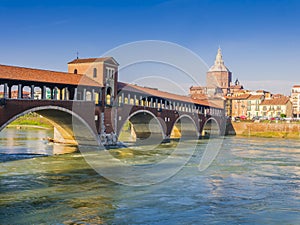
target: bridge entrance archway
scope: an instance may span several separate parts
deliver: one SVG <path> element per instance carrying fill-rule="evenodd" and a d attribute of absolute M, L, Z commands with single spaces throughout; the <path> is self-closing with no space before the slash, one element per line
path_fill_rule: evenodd
<path fill-rule="evenodd" d="M 161 143 L 165 139 L 165 135 L 163 127 L 160 121 L 152 112 L 145 110 L 138 110 L 130 115 L 123 124 L 119 132 L 118 136 L 120 141 L 127 142 L 133 142 L 137 145 L 157 145 Z"/>

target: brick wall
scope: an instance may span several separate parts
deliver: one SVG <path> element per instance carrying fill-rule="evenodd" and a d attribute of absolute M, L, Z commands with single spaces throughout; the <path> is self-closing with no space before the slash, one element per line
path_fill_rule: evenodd
<path fill-rule="evenodd" d="M 262 134 L 258 136 L 264 136 L 269 137 L 273 136 L 276 137 L 299 137 L 300 139 L 300 124 L 286 123 L 258 123 L 236 122 L 232 122 L 232 127 L 237 135 L 257 136 L 259 135 L 256 134 Z"/>

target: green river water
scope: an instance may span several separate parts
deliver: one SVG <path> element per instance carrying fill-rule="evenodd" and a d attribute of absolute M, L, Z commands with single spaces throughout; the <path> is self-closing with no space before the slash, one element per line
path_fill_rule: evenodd
<path fill-rule="evenodd" d="M 45 139 L 52 134 L 52 130 L 26 129 L 15 129 L 11 128 L 0 131 L 0 224 L 300 224 L 300 140 L 229 137 L 224 138 L 219 153 L 208 169 L 201 171 L 197 167 L 209 140 L 200 140 L 191 156 L 181 169 L 169 178 L 155 184 L 142 186 L 130 186 L 114 182 L 102 176 L 91 167 L 76 147 L 49 143 Z M 133 157 L 138 165 L 146 162 L 155 164 L 159 160 L 163 159 L 173 152 L 174 145 L 170 143 L 159 146 L 151 154 L 146 151 L 136 157 L 139 151 L 127 149 L 113 149 L 108 151 L 113 156 L 118 156 L 125 163 L 130 163 Z M 57 153 L 74 152 L 66 154 Z M 140 180 L 140 176 L 135 179 Z"/>

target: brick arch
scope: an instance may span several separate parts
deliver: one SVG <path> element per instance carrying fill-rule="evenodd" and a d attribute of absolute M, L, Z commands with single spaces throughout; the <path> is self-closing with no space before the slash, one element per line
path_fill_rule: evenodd
<path fill-rule="evenodd" d="M 209 133 L 209 135 L 214 134 L 212 135 L 220 136 L 222 132 L 221 125 L 219 121 L 215 118 L 213 117 L 211 117 L 207 119 L 203 125 L 201 132 L 202 136 L 205 136 L 206 129 L 209 129 L 211 133 Z M 217 126 L 217 132 L 216 130 L 212 130 L 211 124 L 210 125 L 208 124 L 214 122 Z M 209 125 L 211 127 L 208 127 Z M 218 133 L 215 133 L 216 132 Z"/>
<path fill-rule="evenodd" d="M 36 101 L 35 104 L 30 104 L 34 101 L 26 100 L 7 100 L 6 105 L 0 108 L 0 131 L 6 127 L 9 124 L 21 116 L 25 115 L 29 113 L 34 112 L 43 116 L 49 120 L 57 130 L 66 143 L 78 144 L 89 144 L 98 145 L 100 142 L 96 130 L 95 125 L 86 117 L 84 117 L 85 114 L 76 108 L 83 108 L 75 105 L 74 110 L 64 107 L 60 105 L 51 105 L 52 101 L 45 101 L 41 101 L 39 106 Z M 22 107 L 15 107 L 18 106 L 22 105 Z"/>
<path fill-rule="evenodd" d="M 151 136 L 153 137 L 154 132 L 157 136 L 161 135 L 161 141 L 165 139 L 166 137 L 164 125 L 163 121 L 158 117 L 150 111 L 142 109 L 133 112 L 125 119 L 123 120 L 119 130 L 118 130 L 117 134 L 119 137 L 125 124 L 128 120 L 132 123 L 134 131 L 135 131 L 136 135 L 140 140 L 146 139 L 150 138 L 147 140 L 151 142 Z M 149 127 L 149 123 L 150 123 L 152 119 L 154 119 L 159 127 L 159 130 L 153 130 L 153 128 Z"/>
<path fill-rule="evenodd" d="M 194 126 L 195 127 L 191 127 L 194 128 L 196 132 L 196 136 L 199 137 L 200 133 L 199 135 L 199 126 L 196 125 L 198 124 L 190 115 L 186 114 L 183 114 L 179 116 L 174 122 L 170 133 L 170 137 L 172 137 L 172 133 L 176 128 L 179 129 L 176 126 L 177 123 L 181 120 L 185 118 L 186 118 L 190 121 L 191 121 Z M 179 131 L 180 133 L 180 138 L 182 134 L 181 135 L 181 130 Z M 188 131 L 191 132 L 193 132 L 193 130 Z M 184 131 L 186 132 L 189 130 Z"/>

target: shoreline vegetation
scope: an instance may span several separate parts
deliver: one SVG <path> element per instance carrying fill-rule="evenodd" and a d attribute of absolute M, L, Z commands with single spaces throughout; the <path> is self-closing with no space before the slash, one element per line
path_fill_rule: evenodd
<path fill-rule="evenodd" d="M 27 114 L 18 118 L 7 126 L 7 128 L 13 128 L 20 129 L 24 128 L 24 129 L 28 128 L 39 129 L 53 129 L 53 125 L 49 122 L 49 120 L 35 113 L 29 113 L 31 114 Z"/>

